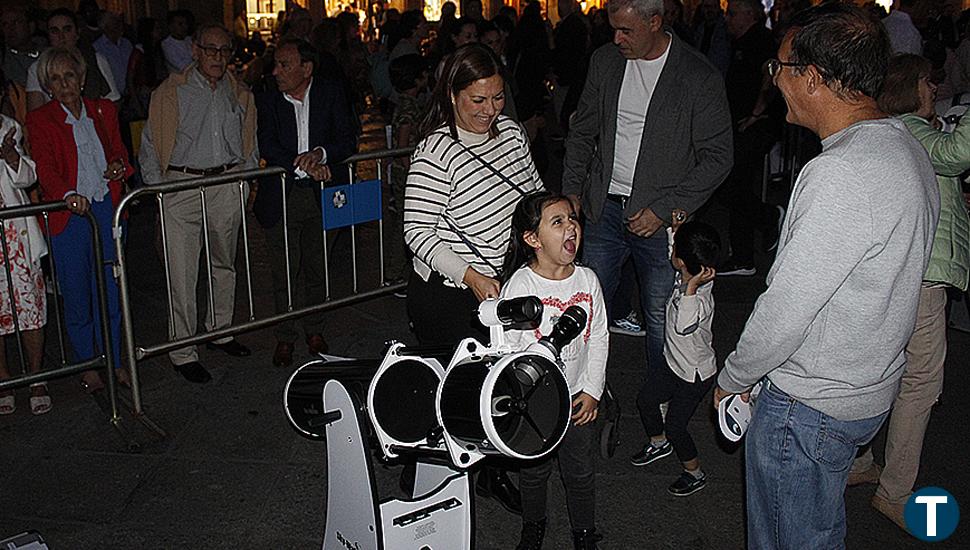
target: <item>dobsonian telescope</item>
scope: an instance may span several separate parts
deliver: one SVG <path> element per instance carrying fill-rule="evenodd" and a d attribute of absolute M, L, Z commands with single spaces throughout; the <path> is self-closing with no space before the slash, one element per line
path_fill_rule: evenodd
<path fill-rule="evenodd" d="M 313 361 L 295 370 L 284 389 L 284 405 L 289 422 L 305 437 L 326 440 L 328 487 L 324 550 L 469 550 L 473 543 L 473 499 L 468 468 L 489 456 L 536 460 L 553 452 L 566 434 L 571 414 L 571 397 L 560 359 L 561 349 L 584 330 L 589 315 L 581 306 L 571 306 L 560 317 L 550 334 L 521 351 L 505 344 L 504 331 L 512 326 L 538 325 L 543 310 L 540 299 L 532 296 L 503 300 L 487 300 L 478 307 L 479 320 L 490 329 L 490 346 L 468 337 L 443 359 L 440 351 L 412 348 L 392 342 L 382 360 Z M 378 500 L 368 445 L 373 440 L 386 460 L 406 455 L 417 460 L 415 478 L 411 498 Z"/>

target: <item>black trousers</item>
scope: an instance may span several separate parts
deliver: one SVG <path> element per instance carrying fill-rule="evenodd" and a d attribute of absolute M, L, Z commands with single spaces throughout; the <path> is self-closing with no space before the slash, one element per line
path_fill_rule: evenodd
<path fill-rule="evenodd" d="M 762 120 L 740 133 L 734 133 L 734 167 L 723 185 L 719 189 L 716 196 L 728 206 L 730 214 L 729 230 L 732 256 L 739 264 L 752 266 L 754 259 L 754 232 L 769 227 L 777 218 L 776 210 L 762 202 L 760 195 L 764 158 L 779 138 L 774 121 Z"/>
<path fill-rule="evenodd" d="M 712 376 L 705 380 L 696 379 L 692 382 L 687 382 L 678 377 L 668 366 L 664 365 L 658 368 L 649 368 L 648 378 L 650 382 L 642 387 L 637 398 L 637 405 L 642 422 L 649 437 L 665 434 L 671 443 L 678 458 L 682 462 L 690 461 L 698 456 L 696 447 L 688 429 L 689 422 L 695 411 L 714 383 L 716 376 Z M 666 419 L 661 415 L 660 404 L 668 402 Z"/>
<path fill-rule="evenodd" d="M 548 480 L 552 472 L 554 459 L 558 458 L 559 468 L 566 494 L 566 501 L 572 530 L 591 529 L 595 527 L 595 461 L 594 450 L 598 448 L 600 423 L 594 422 L 582 426 L 570 425 L 559 447 L 553 455 L 524 465 L 519 472 L 519 484 L 521 495 L 524 521 L 539 521 L 546 518 L 546 510 L 548 487 Z"/>
<path fill-rule="evenodd" d="M 408 287 L 407 312 L 415 334 L 421 346 L 448 346 L 454 348 L 463 338 L 474 337 L 487 342 L 488 331 L 477 319 L 478 300 L 470 289 L 461 289 L 444 285 L 444 277 L 433 271 L 427 283 L 416 273 L 410 277 Z"/>

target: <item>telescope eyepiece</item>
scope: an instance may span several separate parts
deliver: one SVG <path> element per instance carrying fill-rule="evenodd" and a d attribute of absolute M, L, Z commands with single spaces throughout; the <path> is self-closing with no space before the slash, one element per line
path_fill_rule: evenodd
<path fill-rule="evenodd" d="M 566 309 L 557 321 L 549 335 L 542 338 L 540 342 L 545 343 L 552 346 L 557 357 L 564 347 L 574 339 L 581 334 L 586 325 L 587 319 L 587 315 L 584 309 L 576 304 Z"/>

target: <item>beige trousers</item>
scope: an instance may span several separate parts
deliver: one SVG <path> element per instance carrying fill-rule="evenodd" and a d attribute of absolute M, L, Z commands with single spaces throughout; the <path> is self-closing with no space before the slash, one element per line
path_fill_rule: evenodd
<path fill-rule="evenodd" d="M 907 362 L 898 395 L 895 401 L 889 422 L 886 446 L 886 465 L 880 477 L 876 495 L 894 504 L 904 503 L 912 492 L 917 478 L 924 438 L 932 408 L 942 391 L 946 350 L 946 323 L 945 319 L 946 293 L 945 288 L 924 288 L 920 292 L 916 326 L 906 348 Z M 872 452 L 870 448 L 854 462 L 852 472 L 864 471 L 872 465 Z"/>
<path fill-rule="evenodd" d="M 197 289 L 201 254 L 205 246 L 201 198 L 198 189 L 166 195 L 164 201 L 168 259 L 171 277 L 171 294 L 173 314 L 169 321 L 170 335 L 179 338 L 196 335 L 198 322 Z M 235 262 L 241 219 L 239 189 L 235 184 L 207 188 L 206 193 L 206 213 L 208 229 L 208 243 L 212 264 L 211 273 L 214 309 L 207 312 L 204 323 L 206 330 L 210 331 L 228 326 L 232 323 L 235 301 L 236 276 Z M 199 360 L 196 345 L 170 351 L 169 357 L 173 364 L 178 365 Z M 203 296 L 208 300 L 208 284 L 204 284 Z M 249 190 L 243 189 L 244 200 Z M 204 308 L 210 309 L 207 301 Z"/>

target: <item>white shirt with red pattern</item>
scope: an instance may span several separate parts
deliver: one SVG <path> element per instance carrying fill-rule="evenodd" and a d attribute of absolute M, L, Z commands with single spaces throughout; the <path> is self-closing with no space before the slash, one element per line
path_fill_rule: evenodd
<path fill-rule="evenodd" d="M 599 400 L 605 385 L 605 374 L 609 348 L 609 333 L 603 294 L 597 277 L 591 269 L 576 265 L 574 272 L 564 280 L 551 280 L 538 275 L 530 267 L 523 267 L 516 271 L 502 289 L 501 298 L 505 299 L 523 296 L 537 296 L 543 303 L 542 320 L 538 327 L 530 330 L 507 330 L 505 334 L 506 342 L 518 349 L 523 349 L 549 333 L 562 313 L 570 306 L 578 305 L 586 311 L 587 323 L 583 332 L 562 350 L 561 356 L 571 394 L 585 393 Z"/>

